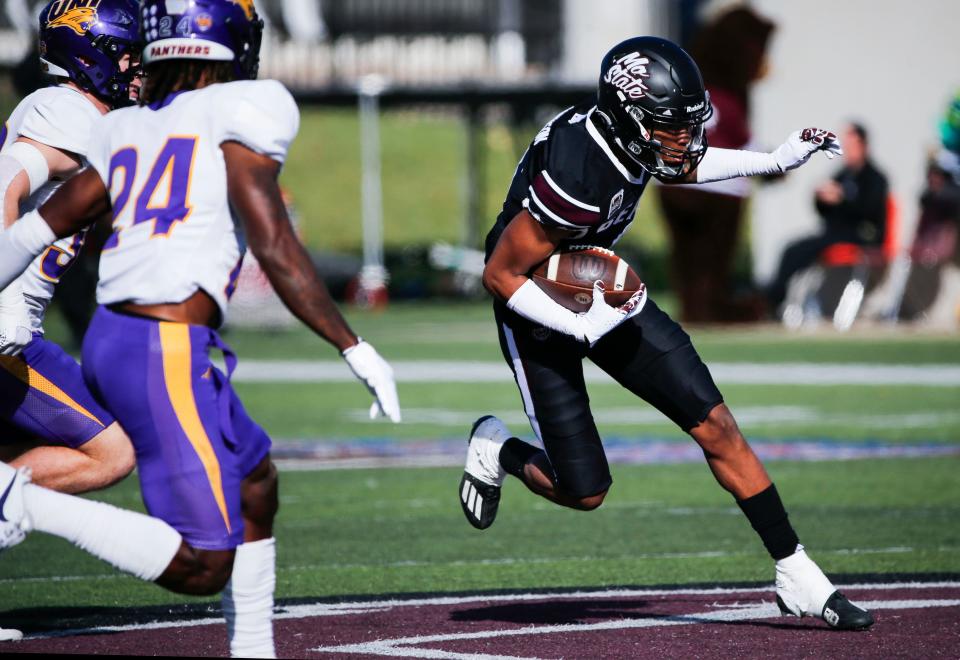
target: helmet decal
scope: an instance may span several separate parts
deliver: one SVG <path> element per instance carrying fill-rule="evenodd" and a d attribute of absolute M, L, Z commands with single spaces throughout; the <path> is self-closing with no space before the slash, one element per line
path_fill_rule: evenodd
<path fill-rule="evenodd" d="M 98 21 L 96 6 L 100 2 L 97 0 L 93 6 L 72 6 L 55 16 L 51 15 L 47 22 L 46 28 L 54 28 L 65 27 L 72 30 L 78 35 L 83 35 Z"/>
<path fill-rule="evenodd" d="M 643 79 L 650 77 L 646 67 L 651 61 L 646 57 L 641 57 L 639 52 L 633 52 L 613 61 L 612 65 L 607 70 L 604 77 L 604 81 L 619 89 L 623 94 L 632 99 L 642 98 L 647 89 Z"/>

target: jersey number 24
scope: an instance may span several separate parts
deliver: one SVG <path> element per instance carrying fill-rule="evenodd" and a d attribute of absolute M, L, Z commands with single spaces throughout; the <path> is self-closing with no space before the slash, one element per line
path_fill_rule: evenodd
<path fill-rule="evenodd" d="M 145 182 L 135 196 L 132 223 L 126 227 L 117 226 L 116 221 L 126 207 L 131 198 L 138 165 L 138 153 L 135 147 L 124 147 L 113 154 L 110 161 L 109 178 L 113 208 L 114 232 L 104 244 L 104 250 L 115 248 L 119 243 L 121 233 L 124 229 L 146 222 L 154 222 L 149 236 L 168 236 L 175 223 L 186 221 L 191 211 L 189 197 L 197 140 L 197 136 L 170 136 L 153 162 Z M 119 186 L 115 187 L 115 176 L 121 169 L 123 178 Z M 115 196 L 113 190 L 119 190 Z"/>

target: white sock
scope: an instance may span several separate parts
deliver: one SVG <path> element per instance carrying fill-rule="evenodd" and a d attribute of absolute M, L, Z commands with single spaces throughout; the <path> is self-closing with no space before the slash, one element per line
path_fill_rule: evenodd
<path fill-rule="evenodd" d="M 276 578 L 276 555 L 275 538 L 245 543 L 237 547 L 231 577 L 222 594 L 222 609 L 227 623 L 231 657 L 275 658 L 272 621 Z"/>
<path fill-rule="evenodd" d="M 63 538 L 81 549 L 142 580 L 153 581 L 160 577 L 174 557 L 182 542 L 181 535 L 162 520 L 107 504 L 60 493 L 31 484 L 25 484 L 23 492 L 25 510 L 36 530 Z"/>
<path fill-rule="evenodd" d="M 820 616 L 827 600 L 836 589 L 818 566 L 806 553 L 802 545 L 798 545 L 797 552 L 776 562 L 776 582 L 778 594 L 791 611 L 798 615 Z"/>

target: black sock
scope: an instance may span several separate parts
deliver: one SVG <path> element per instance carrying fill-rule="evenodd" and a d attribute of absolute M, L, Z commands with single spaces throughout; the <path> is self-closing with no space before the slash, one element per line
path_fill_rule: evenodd
<path fill-rule="evenodd" d="M 753 528 L 757 532 L 769 553 L 776 560 L 792 555 L 796 550 L 799 540 L 794 530 L 789 522 L 787 514 L 775 486 L 771 486 L 756 495 L 737 502 Z"/>
<path fill-rule="evenodd" d="M 504 442 L 499 453 L 499 462 L 506 472 L 522 480 L 524 465 L 536 454 L 542 451 L 538 448 L 523 441 L 517 438 L 510 438 Z"/>

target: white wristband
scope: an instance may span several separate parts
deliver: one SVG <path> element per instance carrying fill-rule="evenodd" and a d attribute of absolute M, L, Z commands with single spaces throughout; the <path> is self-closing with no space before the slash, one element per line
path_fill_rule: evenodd
<path fill-rule="evenodd" d="M 27 173 L 30 184 L 30 194 L 34 193 L 49 180 L 49 165 L 44 155 L 33 145 L 26 142 L 18 141 L 5 148 L 2 156 L 8 156 L 18 162 Z"/>
<path fill-rule="evenodd" d="M 556 331 L 573 336 L 582 342 L 584 338 L 580 315 L 562 306 L 553 300 L 531 280 L 527 279 L 506 303 L 508 309 L 529 320 Z"/>
<path fill-rule="evenodd" d="M 782 171 L 776 160 L 774 154 L 740 150 L 736 150 L 710 147 L 699 164 L 696 170 L 697 183 L 704 183 L 746 176 L 780 174 Z"/>
<path fill-rule="evenodd" d="M 0 289 L 5 288 L 20 275 L 43 250 L 55 241 L 57 237 L 38 211 L 34 210 L 24 215 L 10 227 L 0 234 Z"/>

